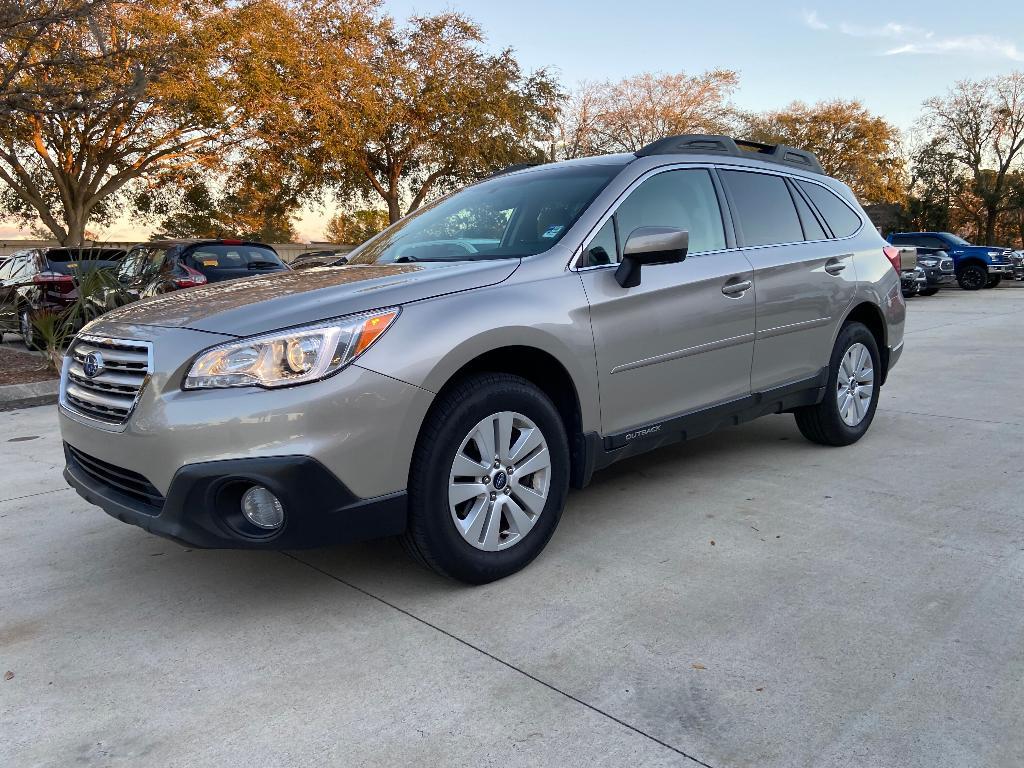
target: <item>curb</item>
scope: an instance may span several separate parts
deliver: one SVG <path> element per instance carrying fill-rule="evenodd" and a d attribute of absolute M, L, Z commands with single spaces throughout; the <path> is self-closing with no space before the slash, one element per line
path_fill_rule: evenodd
<path fill-rule="evenodd" d="M 45 405 L 57 404 L 59 388 L 59 380 L 54 379 L 45 381 L 0 386 L 0 412 Z"/>

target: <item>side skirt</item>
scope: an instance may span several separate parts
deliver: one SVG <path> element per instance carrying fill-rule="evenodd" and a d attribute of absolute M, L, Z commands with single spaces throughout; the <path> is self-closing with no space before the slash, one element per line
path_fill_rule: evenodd
<path fill-rule="evenodd" d="M 787 412 L 797 408 L 820 403 L 824 397 L 828 378 L 827 365 L 813 377 L 776 388 L 634 428 L 628 431 L 602 437 L 595 432 L 580 436 L 576 448 L 580 460 L 577 464 L 579 470 L 573 478 L 573 487 L 584 488 L 594 472 L 617 461 L 667 445 L 705 435 L 725 426 L 734 426 L 766 415 Z"/>

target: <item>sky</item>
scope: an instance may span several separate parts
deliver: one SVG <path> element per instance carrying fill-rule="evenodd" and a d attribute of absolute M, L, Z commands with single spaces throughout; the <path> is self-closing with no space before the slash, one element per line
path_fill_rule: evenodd
<path fill-rule="evenodd" d="M 552 68 L 567 89 L 584 80 L 617 79 L 642 72 L 699 72 L 716 68 L 737 69 L 740 79 L 735 104 L 748 111 L 778 108 L 798 99 L 810 102 L 829 98 L 861 99 L 869 109 L 906 131 L 913 127 L 924 99 L 941 94 L 957 79 L 986 77 L 1024 68 L 1024 3 L 1002 0 L 959 2 L 918 2 L 794 3 L 621 0 L 387 0 L 385 10 L 399 19 L 453 9 L 474 18 L 485 29 L 490 49 L 513 48 L 524 69 Z M 304 240 L 320 240 L 330 211 L 304 210 L 296 224 Z M 108 240 L 145 238 L 150 231 L 126 217 L 101 234 Z M 0 238 L 16 236 L 16 229 L 0 221 Z"/>

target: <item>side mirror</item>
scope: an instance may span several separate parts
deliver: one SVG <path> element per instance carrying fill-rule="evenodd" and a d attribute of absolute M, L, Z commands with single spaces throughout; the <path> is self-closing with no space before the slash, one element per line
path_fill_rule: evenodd
<path fill-rule="evenodd" d="M 624 288 L 637 287 L 640 283 L 641 265 L 677 263 L 685 259 L 688 249 L 689 235 L 687 231 L 671 227 L 641 227 L 632 231 L 626 240 L 623 250 L 623 258 L 615 273 L 616 281 Z"/>

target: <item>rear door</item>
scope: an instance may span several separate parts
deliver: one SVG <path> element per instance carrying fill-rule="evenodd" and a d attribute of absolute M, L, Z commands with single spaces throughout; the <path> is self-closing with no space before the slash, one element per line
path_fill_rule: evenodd
<path fill-rule="evenodd" d="M 754 393 L 805 382 L 818 376 L 830 357 L 834 327 L 856 296 L 853 245 L 835 238 L 816 209 L 812 209 L 805 195 L 785 175 L 759 170 L 719 169 L 736 224 L 737 238 L 753 267 L 757 298 L 756 336 L 750 385 Z"/>
<path fill-rule="evenodd" d="M 754 326 L 754 301 L 751 265 L 743 254 L 728 247 L 721 200 L 711 171 L 705 167 L 658 171 L 642 180 L 584 246 L 580 273 L 590 305 L 598 368 L 603 431 L 607 438 L 628 441 L 635 430 L 665 419 L 748 395 Z M 634 229 L 647 226 L 670 226 L 689 231 L 689 253 L 684 262 L 643 267 L 640 286 L 623 289 L 613 277 L 625 241 Z"/>

